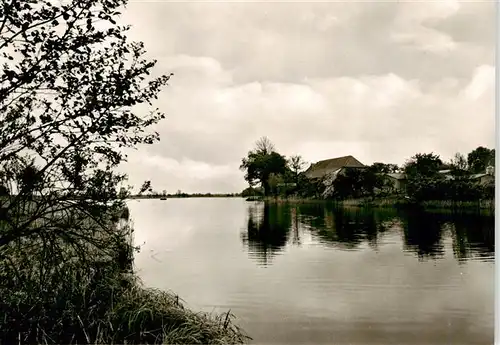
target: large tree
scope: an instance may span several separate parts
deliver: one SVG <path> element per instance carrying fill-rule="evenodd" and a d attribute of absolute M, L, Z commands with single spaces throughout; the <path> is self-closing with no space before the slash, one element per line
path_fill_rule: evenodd
<path fill-rule="evenodd" d="M 126 35 L 129 28 L 115 23 L 126 0 L 105 0 L 31 1 L 7 0 L 0 3 L 0 148 L 0 204 L 3 221 L 0 228 L 0 259 L 9 252 L 6 248 L 16 246 L 20 254 L 29 242 L 38 244 L 29 248 L 32 258 L 40 249 L 39 256 L 64 262 L 70 255 L 77 255 L 82 259 L 95 258 L 96 251 L 107 250 L 111 256 L 116 249 L 106 239 L 114 238 L 116 232 L 110 225 L 124 205 L 124 199 L 127 195 L 126 175 L 115 172 L 118 165 L 127 159 L 123 149 L 159 141 L 158 133 L 146 131 L 165 116 L 157 109 L 137 111 L 136 105 L 150 106 L 171 75 L 149 77 L 156 62 L 144 58 L 145 51 L 142 42 L 128 42 Z M 109 236 L 96 236 L 96 231 L 108 232 Z M 94 255 L 89 255 L 89 247 L 93 248 Z"/>
<path fill-rule="evenodd" d="M 469 173 L 468 170 L 468 163 L 466 157 L 462 154 L 457 152 L 451 160 L 449 164 L 451 172 L 452 175 L 456 178 L 468 178 Z"/>
<path fill-rule="evenodd" d="M 269 195 L 270 190 L 269 183 L 269 178 L 272 173 L 283 175 L 287 172 L 287 161 L 285 157 L 274 151 L 274 145 L 265 136 L 256 142 L 255 149 L 247 153 L 247 157 L 243 158 L 240 167 L 241 170 L 245 171 L 245 179 L 251 187 L 259 184 L 263 187 L 265 195 Z"/>
<path fill-rule="evenodd" d="M 467 156 L 467 161 L 469 168 L 472 173 L 484 173 L 487 166 L 495 166 L 495 149 L 489 149 L 481 146 L 471 151 Z"/>
<path fill-rule="evenodd" d="M 255 146 L 255 152 L 263 154 L 269 154 L 275 151 L 275 145 L 271 142 L 269 138 L 265 136 L 263 136 L 256 141 Z"/>
<path fill-rule="evenodd" d="M 405 164 L 403 168 L 409 179 L 420 177 L 431 177 L 436 176 L 443 165 L 443 163 L 439 156 L 433 153 L 424 154 L 419 153 L 411 157 Z"/>

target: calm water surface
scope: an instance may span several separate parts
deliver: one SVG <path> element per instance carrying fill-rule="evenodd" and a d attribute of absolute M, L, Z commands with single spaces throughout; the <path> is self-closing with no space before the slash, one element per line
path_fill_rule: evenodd
<path fill-rule="evenodd" d="M 494 217 L 400 212 L 393 210 L 372 211 L 338 210 L 323 204 L 308 204 L 281 206 L 250 203 L 238 198 L 146 200 L 129 202 L 134 223 L 136 244 L 144 244 L 136 259 L 136 266 L 146 285 L 176 292 L 194 309 L 209 311 L 232 311 L 237 317 L 237 321 L 258 344 L 303 344 L 307 343 L 350 344 L 493 344 L 494 326 Z"/>

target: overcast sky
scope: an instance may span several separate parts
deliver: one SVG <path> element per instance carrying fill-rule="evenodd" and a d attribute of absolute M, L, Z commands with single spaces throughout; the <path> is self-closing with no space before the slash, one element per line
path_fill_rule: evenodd
<path fill-rule="evenodd" d="M 130 2 L 122 19 L 133 26 L 129 38 L 144 41 L 149 57 L 158 60 L 157 73 L 175 73 L 156 105 L 168 116 L 155 129 L 161 134 L 161 142 L 151 146 L 146 146 L 132 154 L 125 168 L 134 185 L 150 178 L 156 190 L 196 192 L 237 192 L 247 186 L 239 169 L 240 162 L 259 137 L 267 135 L 284 155 L 300 154 L 308 163 L 351 154 L 366 165 L 377 161 L 400 164 L 417 152 L 436 152 L 446 161 L 457 151 L 467 153 L 478 146 L 494 147 L 494 67 L 495 1 L 467 2 L 445 1 L 399 2 L 357 2 L 303 3 L 193 2 L 141 1 Z"/>

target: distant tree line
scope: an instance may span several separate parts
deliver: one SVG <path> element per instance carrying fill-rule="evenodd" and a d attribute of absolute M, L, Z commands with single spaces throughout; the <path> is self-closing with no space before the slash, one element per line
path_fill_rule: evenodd
<path fill-rule="evenodd" d="M 179 198 L 200 197 L 237 197 L 241 196 L 241 193 L 186 193 L 179 190 L 173 194 L 167 193 L 164 189 L 162 192 L 158 192 L 151 189 L 147 192 L 140 195 L 132 195 L 131 198 L 136 199 L 138 198 L 143 199 L 151 199 L 164 198 L 162 197 L 169 198 Z"/>
<path fill-rule="evenodd" d="M 261 196 L 339 199 L 339 200 L 368 197 L 379 197 L 404 193 L 408 197 L 416 201 L 435 200 L 456 200 L 467 201 L 483 199 L 492 199 L 494 195 L 494 183 L 483 185 L 476 183 L 470 178 L 473 174 L 484 173 L 489 165 L 494 167 L 495 161 L 495 150 L 483 147 L 479 147 L 473 150 L 465 156 L 458 152 L 451 161 L 445 162 L 437 155 L 433 153 L 418 153 L 413 156 L 402 166 L 378 162 L 364 168 L 344 169 L 343 173 L 333 179 L 329 176 L 316 179 L 309 179 L 304 172 L 308 165 L 300 155 L 294 155 L 288 158 L 284 155 L 278 153 L 273 143 L 266 137 L 262 137 L 256 143 L 255 147 L 241 161 L 240 169 L 245 172 L 245 179 L 250 186 L 242 191 L 242 196 Z M 406 187 L 402 190 L 396 190 L 393 184 L 386 176 L 390 173 L 398 173 L 405 174 Z M 441 172 L 447 170 L 446 175 Z"/>

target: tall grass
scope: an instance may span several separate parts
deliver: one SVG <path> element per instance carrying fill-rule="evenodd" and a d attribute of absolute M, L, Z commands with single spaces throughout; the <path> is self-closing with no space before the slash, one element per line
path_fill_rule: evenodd
<path fill-rule="evenodd" d="M 234 316 L 228 312 L 221 314 L 196 313 L 185 307 L 179 297 L 169 292 L 145 288 L 135 273 L 120 262 L 119 253 L 115 256 L 95 254 L 93 258 L 83 260 L 73 254 L 71 247 L 66 246 L 59 252 L 47 251 L 46 244 L 33 238 L 29 241 L 19 241 L 0 248 L 0 344 L 9 344 L 158 344 L 242 344 L 251 339 L 234 323 Z M 132 246 L 123 232 L 121 238 L 128 255 L 133 256 Z"/>
<path fill-rule="evenodd" d="M 460 201 L 440 200 L 436 201 L 430 200 L 432 201 L 426 201 L 422 202 L 422 206 L 426 208 L 458 208 L 471 209 L 475 208 L 480 209 L 494 209 L 495 205 L 494 200 L 490 200 L 468 201 Z"/>
<path fill-rule="evenodd" d="M 305 198 L 289 197 L 288 198 L 280 197 L 275 198 L 271 197 L 264 198 L 264 201 L 270 203 L 326 203 L 326 202 L 335 204 L 344 207 L 364 207 L 387 208 L 413 206 L 418 206 L 427 209 L 447 209 L 454 210 L 473 211 L 477 209 L 484 210 L 494 211 L 495 205 L 495 200 L 465 201 L 437 200 L 423 201 L 417 204 L 409 201 L 400 196 L 390 196 L 388 197 L 382 197 L 370 198 L 368 197 L 355 199 L 337 200 Z"/>
<path fill-rule="evenodd" d="M 323 203 L 329 200 L 313 198 L 308 198 L 292 196 L 287 197 L 279 196 L 277 197 L 266 197 L 262 199 L 264 201 L 270 203 L 275 203 L 279 204 L 284 203 L 291 203 L 295 204 L 300 203 Z"/>

